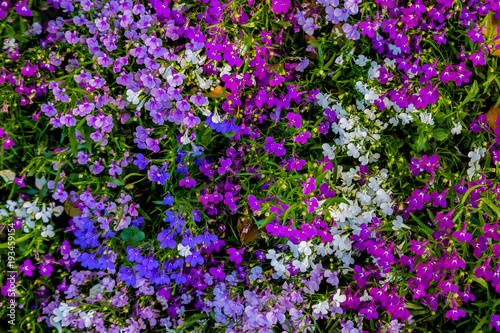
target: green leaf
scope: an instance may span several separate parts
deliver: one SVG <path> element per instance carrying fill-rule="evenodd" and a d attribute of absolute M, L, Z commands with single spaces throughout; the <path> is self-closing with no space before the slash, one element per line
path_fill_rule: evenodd
<path fill-rule="evenodd" d="M 30 233 L 15 239 L 15 243 L 17 244 L 22 242 L 34 236 Z M 9 247 L 8 242 L 7 242 L 0 244 L 0 249 L 6 248 Z"/>
<path fill-rule="evenodd" d="M 472 332 L 473 333 L 479 332 L 479 330 L 487 321 L 489 319 L 488 315 L 489 314 L 485 315 L 477 325 Z"/>
<path fill-rule="evenodd" d="M 489 206 L 496 214 L 498 220 L 500 217 L 500 210 L 497 205 L 496 205 L 488 199 L 486 198 L 481 198 L 481 200 Z"/>
<path fill-rule="evenodd" d="M 140 207 L 136 207 L 136 208 L 146 220 L 151 220 L 151 219 L 145 211 L 141 208 Z"/>
<path fill-rule="evenodd" d="M 472 276 L 472 280 L 478 283 L 486 289 L 488 289 L 488 285 L 486 281 L 482 278 L 478 278 L 474 276 Z"/>
<path fill-rule="evenodd" d="M 445 140 L 448 136 L 448 131 L 442 128 L 437 128 L 432 131 L 432 134 L 435 139 L 439 141 L 441 141 Z"/>
<path fill-rule="evenodd" d="M 115 179 L 111 177 L 108 176 L 103 178 L 113 184 L 121 186 L 125 184 L 121 181 L 117 179 Z"/>
<path fill-rule="evenodd" d="M 463 102 L 461 103 L 460 107 L 464 106 L 467 103 L 474 98 L 477 94 L 479 90 L 477 80 L 475 80 L 472 86 L 472 88 L 469 92 L 467 96 Z"/>
<path fill-rule="evenodd" d="M 124 229 L 120 235 L 120 238 L 132 246 L 138 245 L 145 237 L 145 236 L 144 232 L 140 231 L 137 227 L 136 228 L 135 226 Z"/>
<path fill-rule="evenodd" d="M 413 218 L 422 228 L 425 233 L 429 236 L 433 233 L 433 230 L 431 229 L 422 222 L 416 216 L 411 213 L 410 214 Z"/>
<path fill-rule="evenodd" d="M 424 307 L 420 305 L 415 304 L 410 302 L 405 302 L 405 308 L 416 310 L 424 309 Z"/>

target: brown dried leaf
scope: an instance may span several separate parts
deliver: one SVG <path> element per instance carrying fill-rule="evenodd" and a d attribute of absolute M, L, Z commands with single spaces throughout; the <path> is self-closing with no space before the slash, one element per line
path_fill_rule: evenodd
<path fill-rule="evenodd" d="M 313 36 L 306 35 L 305 38 L 306 43 L 312 45 L 316 50 L 317 48 L 317 43 L 316 38 Z M 313 52 L 308 52 L 307 55 L 312 59 L 317 59 L 317 54 L 316 54 Z M 315 40 L 316 42 L 314 42 Z"/>
<path fill-rule="evenodd" d="M 490 30 L 486 24 L 482 32 L 485 37 L 492 38 L 498 36 L 499 32 L 500 20 L 496 19 L 491 13 L 489 19 L 491 23 Z M 500 49 L 495 49 L 494 47 L 491 51 L 492 55 L 500 57 Z M 500 39 L 497 39 L 495 43 L 496 46 L 500 45 Z"/>
<path fill-rule="evenodd" d="M 489 126 L 492 130 L 494 130 L 498 127 L 495 123 L 497 122 L 498 116 L 500 113 L 500 106 L 498 107 L 496 107 L 492 106 L 488 112 L 486 114 L 487 122 Z"/>
<path fill-rule="evenodd" d="M 260 239 L 261 237 L 261 231 L 252 219 L 246 216 L 243 216 L 238 219 L 237 228 L 240 240 L 246 246 L 248 242 Z"/>
<path fill-rule="evenodd" d="M 64 203 L 64 210 L 68 216 L 69 215 L 71 217 L 80 216 L 82 213 L 78 207 L 74 207 L 72 202 L 70 200 L 66 200 Z"/>
<path fill-rule="evenodd" d="M 209 96 L 213 98 L 219 98 L 221 97 L 224 90 L 222 86 L 218 85 L 213 90 L 208 93 Z M 231 94 L 227 91 L 225 91 L 224 94 L 224 98 L 226 98 Z M 202 96 L 206 96 L 205 92 Z"/>

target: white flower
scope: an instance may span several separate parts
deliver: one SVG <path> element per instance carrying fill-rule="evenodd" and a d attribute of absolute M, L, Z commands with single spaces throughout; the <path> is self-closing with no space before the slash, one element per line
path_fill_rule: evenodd
<path fill-rule="evenodd" d="M 129 89 L 127 91 L 127 101 L 132 103 L 136 105 L 139 104 L 140 100 L 139 99 L 139 95 L 142 93 L 143 89 L 138 90 L 140 91 L 134 92 L 133 90 Z"/>
<path fill-rule="evenodd" d="M 26 213 L 29 215 L 38 213 L 40 210 L 38 206 L 37 208 L 38 197 L 33 203 L 29 202 L 25 202 L 23 206 L 26 210 Z"/>
<path fill-rule="evenodd" d="M 403 125 L 405 125 L 413 121 L 413 118 L 406 113 L 402 113 L 398 115 L 398 118 L 402 120 Z"/>
<path fill-rule="evenodd" d="M 299 257 L 299 252 L 297 246 L 290 241 L 288 241 L 287 244 L 289 247 L 290 251 L 292 251 L 292 255 L 296 258 Z"/>
<path fill-rule="evenodd" d="M 192 251 L 191 253 L 189 245 L 187 246 L 183 246 L 180 242 L 177 246 L 178 251 L 181 256 L 186 257 L 192 254 Z"/>
<path fill-rule="evenodd" d="M 31 218 L 31 216 L 28 216 L 24 222 L 25 225 L 23 229 L 25 233 L 28 233 L 29 231 L 28 226 L 29 228 L 33 228 L 35 227 L 35 223 L 34 222 Z"/>
<path fill-rule="evenodd" d="M 333 301 L 336 303 L 336 307 L 339 307 L 341 303 L 345 302 L 346 300 L 346 296 L 340 294 L 340 290 L 338 289 L 336 293 L 333 297 Z"/>
<path fill-rule="evenodd" d="M 392 69 L 395 69 L 395 63 L 396 63 L 394 59 L 385 58 L 384 62 L 386 66 Z"/>
<path fill-rule="evenodd" d="M 434 120 L 433 122 L 432 115 L 430 113 L 426 112 L 423 112 L 419 115 L 422 122 L 422 123 L 430 125 L 434 125 Z"/>
<path fill-rule="evenodd" d="M 366 290 L 365 290 L 363 295 L 360 297 L 360 301 L 364 302 L 372 300 L 372 297 L 368 294 Z"/>
<path fill-rule="evenodd" d="M 330 94 L 327 94 L 325 95 L 321 93 L 318 93 L 316 96 L 316 97 L 318 101 L 318 105 L 319 105 L 324 108 L 328 108 L 329 106 L 329 102 Z"/>
<path fill-rule="evenodd" d="M 13 181 L 16 175 L 13 171 L 9 170 L 3 170 L 1 171 L 0 172 L 0 177 L 2 177 L 6 183 L 14 182 Z"/>
<path fill-rule="evenodd" d="M 364 112 L 367 118 L 371 120 L 375 120 L 376 119 L 376 115 L 375 111 L 374 111 L 370 109 L 365 109 Z"/>
<path fill-rule="evenodd" d="M 84 319 L 84 323 L 87 328 L 91 327 L 92 323 L 92 319 L 94 314 L 94 311 L 91 311 L 87 314 L 85 311 L 81 311 L 79 315 L 80 317 L 80 318 Z"/>
<path fill-rule="evenodd" d="M 95 299 L 98 294 L 102 294 L 104 290 L 103 285 L 99 283 L 95 285 L 89 290 L 89 297 Z"/>
<path fill-rule="evenodd" d="M 55 235 L 55 234 L 53 230 L 53 226 L 52 225 L 48 225 L 46 226 L 42 226 L 43 233 L 42 231 L 41 235 L 42 237 L 51 238 Z"/>
<path fill-rule="evenodd" d="M 402 228 L 411 229 L 408 226 L 403 223 L 403 218 L 401 216 L 397 216 L 395 221 L 393 221 L 393 225 L 392 229 L 396 231 L 402 229 Z"/>
<path fill-rule="evenodd" d="M 232 67 L 226 64 L 225 66 L 219 69 L 220 72 L 219 77 L 221 77 L 225 74 L 226 74 L 230 75 L 232 71 Z"/>
<path fill-rule="evenodd" d="M 35 183 L 36 189 L 37 187 L 40 191 L 46 183 L 47 181 L 45 177 L 43 176 L 40 178 L 35 178 Z"/>
<path fill-rule="evenodd" d="M 276 277 L 280 277 L 284 275 L 288 275 L 288 270 L 287 270 L 285 265 L 281 262 L 283 261 L 276 261 L 276 265 L 272 265 L 276 272 L 277 273 L 273 274 L 273 279 L 276 275 Z"/>
<path fill-rule="evenodd" d="M 324 315 L 325 315 L 328 313 L 329 305 L 328 301 L 321 301 L 323 302 L 319 302 L 319 303 L 312 306 L 313 312 L 314 313 L 318 314 L 321 313 Z"/>
<path fill-rule="evenodd" d="M 393 210 L 390 204 L 386 202 L 385 202 L 380 205 L 380 206 L 382 213 L 386 215 L 391 215 L 393 214 Z"/>
<path fill-rule="evenodd" d="M 366 64 L 368 60 L 368 58 L 363 55 L 359 55 L 359 56 L 354 62 L 359 66 L 364 67 Z"/>
<path fill-rule="evenodd" d="M 186 62 L 189 62 L 193 64 L 198 64 L 200 60 L 199 60 L 197 56 L 199 53 L 199 51 L 195 52 L 193 52 L 189 49 L 187 49 L 185 53 L 186 58 L 185 59 Z"/>
<path fill-rule="evenodd" d="M 329 158 L 330 160 L 334 160 L 335 156 L 335 150 L 334 152 L 335 147 L 334 145 L 330 146 L 329 144 L 325 143 L 322 146 L 323 150 L 323 154 L 324 156 Z"/>
<path fill-rule="evenodd" d="M 196 74 L 197 82 L 198 82 L 198 86 L 202 89 L 206 90 L 210 88 L 211 88 L 212 84 L 213 84 L 213 80 L 209 79 L 206 79 L 199 76 L 201 75 Z"/>
<path fill-rule="evenodd" d="M 186 131 L 184 135 L 181 138 L 181 143 L 185 144 L 189 144 L 191 141 L 188 136 L 188 131 Z"/>
<path fill-rule="evenodd" d="M 10 212 L 14 211 L 16 207 L 19 204 L 15 201 L 9 200 L 7 200 L 6 204 L 8 209 Z"/>
<path fill-rule="evenodd" d="M 331 249 L 329 246 L 329 244 L 328 243 L 326 247 L 324 243 L 320 243 L 320 244 L 315 246 L 315 248 L 314 248 L 316 253 L 322 256 L 326 256 L 327 254 L 331 254 Z"/>
<path fill-rule="evenodd" d="M 344 62 L 343 55 L 339 55 L 335 60 L 335 64 L 340 65 L 342 65 Z"/>
<path fill-rule="evenodd" d="M 42 219 L 43 222 L 47 223 L 51 217 L 51 212 L 46 209 L 46 204 L 44 203 L 41 211 L 35 214 L 35 219 L 37 220 Z"/>
<path fill-rule="evenodd" d="M 7 211 L 8 210 L 2 209 L 0 209 L 0 217 L 8 217 L 9 215 Z"/>
<path fill-rule="evenodd" d="M 484 152 L 487 150 L 484 148 L 480 149 L 477 149 L 474 151 L 469 152 L 468 156 L 471 160 L 470 162 L 474 163 L 475 162 L 482 158 L 484 156 Z M 471 163 L 468 164 L 471 165 Z"/>
<path fill-rule="evenodd" d="M 55 206 L 57 205 L 53 202 L 51 202 L 47 210 L 52 214 L 57 217 L 61 215 L 64 210 L 64 207 L 62 206 Z"/>
<path fill-rule="evenodd" d="M 348 151 L 347 152 L 348 155 L 354 157 L 354 158 L 358 158 L 360 156 L 360 152 L 359 152 L 357 147 L 352 143 L 349 143 L 347 147 Z"/>
<path fill-rule="evenodd" d="M 460 134 L 462 130 L 462 126 L 461 123 L 457 122 L 456 124 L 454 121 L 453 125 L 455 126 L 451 129 L 451 133 L 455 135 L 456 135 Z"/>
<path fill-rule="evenodd" d="M 15 49 L 15 48 L 17 45 L 16 40 L 13 38 L 8 38 L 10 39 L 6 39 L 3 47 L 4 51 L 6 49 Z"/>
<path fill-rule="evenodd" d="M 302 241 L 301 241 L 297 247 L 298 251 L 303 254 L 307 256 L 311 255 L 312 253 L 311 247 L 310 249 L 311 244 L 310 242 Z"/>
<path fill-rule="evenodd" d="M 399 55 L 401 52 L 401 48 L 398 47 L 392 44 L 388 44 L 389 51 L 390 49 L 394 55 Z"/>
<path fill-rule="evenodd" d="M 60 303 L 59 307 L 53 310 L 53 312 L 54 316 L 51 316 L 50 319 L 51 324 L 58 329 L 59 332 L 63 331 L 62 330 L 61 326 L 63 327 L 68 326 L 69 322 L 66 322 L 66 319 L 69 315 L 70 311 L 74 309 L 76 307 L 69 307 L 66 303 L 62 302 L 64 303 Z"/>
<path fill-rule="evenodd" d="M 356 101 L 356 105 L 358 110 L 363 110 L 365 109 L 365 105 L 363 101 L 357 100 Z"/>
<path fill-rule="evenodd" d="M 170 77 L 172 74 L 171 66 L 167 66 L 169 67 L 161 67 L 158 71 L 162 76 L 165 79 L 167 79 L 169 75 Z"/>

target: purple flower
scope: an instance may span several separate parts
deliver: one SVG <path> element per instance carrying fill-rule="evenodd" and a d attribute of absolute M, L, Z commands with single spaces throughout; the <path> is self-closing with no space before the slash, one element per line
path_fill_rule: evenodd
<path fill-rule="evenodd" d="M 31 264 L 31 260 L 29 259 L 24 261 L 23 265 L 19 266 L 19 271 L 20 273 L 24 272 L 24 274 L 28 276 L 32 276 L 33 274 L 33 272 L 32 272 L 35 268 L 36 267 Z"/>
<path fill-rule="evenodd" d="M 360 38 L 360 34 L 357 29 L 358 25 L 357 24 L 351 25 L 347 23 L 345 23 L 342 27 L 342 28 L 345 33 L 347 38 L 353 40 L 357 40 Z M 335 11 L 339 10 L 338 7 Z M 340 20 L 343 21 L 345 20 Z"/>
<path fill-rule="evenodd" d="M 472 234 L 468 233 L 466 230 L 467 226 L 467 222 L 464 222 L 461 231 L 457 231 L 452 234 L 452 238 L 453 237 L 457 238 L 460 242 L 470 242 L 472 239 Z"/>
<path fill-rule="evenodd" d="M 319 28 L 320 26 L 315 24 L 313 18 L 310 18 L 306 19 L 305 23 L 303 26 L 304 31 L 307 35 L 311 35 L 311 37 L 314 33 L 314 30 Z"/>
<path fill-rule="evenodd" d="M 494 314 L 491 317 L 491 321 L 490 326 L 495 328 L 497 332 L 500 332 L 500 317 L 498 315 Z"/>
<path fill-rule="evenodd" d="M 223 270 L 224 264 L 222 264 L 217 267 L 218 268 L 213 267 L 209 269 L 210 274 L 212 275 L 213 279 L 219 279 L 224 280 L 226 276 L 226 275 Z"/>
<path fill-rule="evenodd" d="M 355 15 L 357 14 L 359 10 L 358 7 L 358 3 L 359 3 L 363 0 L 346 0 L 345 3 L 345 7 L 348 11 L 350 16 L 351 15 Z"/>
<path fill-rule="evenodd" d="M 24 17 L 33 16 L 31 11 L 28 6 L 27 1 L 28 0 L 24 0 L 18 2 L 15 8 L 17 13 L 23 16 Z"/>
<path fill-rule="evenodd" d="M 133 162 L 134 165 L 138 166 L 140 170 L 144 170 L 149 162 L 151 162 L 151 160 L 147 160 L 145 159 L 143 154 L 141 153 L 140 153 L 136 155 L 136 159 Z"/>
<path fill-rule="evenodd" d="M 260 211 L 261 209 L 259 202 L 257 201 L 255 196 L 253 195 L 249 195 L 248 198 L 248 202 L 250 206 L 250 208 L 254 211 Z"/>
<path fill-rule="evenodd" d="M 53 267 L 51 265 L 47 265 L 41 264 L 39 267 L 40 274 L 43 276 L 50 276 L 53 271 Z"/>
<path fill-rule="evenodd" d="M 230 255 L 229 260 L 238 263 L 238 264 L 242 262 L 243 258 L 242 259 L 242 255 L 244 252 L 244 248 L 237 250 L 234 248 L 229 248 L 228 250 L 227 248 L 227 253 Z"/>
<path fill-rule="evenodd" d="M 221 165 L 217 170 L 219 174 L 219 175 L 223 175 L 226 171 L 228 171 L 234 174 L 234 172 L 230 167 L 232 163 L 232 160 L 229 158 L 225 158 L 227 159 L 223 159 L 220 163 Z"/>
<path fill-rule="evenodd" d="M 440 193 L 436 192 L 431 193 L 430 196 L 430 197 L 433 201 L 432 200 L 432 205 L 436 207 L 441 206 L 441 208 L 446 208 L 447 205 L 445 197 L 448 190 L 449 189 L 445 189 L 444 191 Z"/>
<path fill-rule="evenodd" d="M 167 205 L 172 206 L 174 202 L 174 197 L 169 193 L 168 195 L 164 197 L 163 202 L 164 205 Z"/>
<path fill-rule="evenodd" d="M 136 283 L 136 275 L 133 269 L 128 267 L 121 267 L 119 270 L 120 278 L 126 285 L 130 286 L 134 286 Z"/>
<path fill-rule="evenodd" d="M 309 178 L 308 178 L 306 182 L 303 186 L 303 193 L 304 195 L 308 195 L 315 190 L 316 190 L 315 181 L 315 179 L 311 177 Z"/>
<path fill-rule="evenodd" d="M 240 198 L 238 197 L 234 197 L 232 193 L 230 192 L 226 192 L 224 196 L 224 203 L 229 206 L 228 207 L 231 211 L 236 209 L 237 207 L 235 201 L 236 201 Z"/>
<path fill-rule="evenodd" d="M 17 185 L 21 187 L 25 187 L 24 179 L 25 179 L 26 174 L 23 174 L 20 179 L 16 177 L 15 176 L 14 181 Z"/>
<path fill-rule="evenodd" d="M 450 318 L 451 317 L 453 321 L 457 321 L 460 317 L 464 317 L 466 316 L 466 312 L 464 310 L 460 309 L 458 309 L 456 303 L 455 299 L 452 298 L 453 307 L 452 309 L 447 311 L 445 315 L 446 318 Z"/>
<path fill-rule="evenodd" d="M 290 121 L 288 125 L 288 127 L 292 127 L 293 126 L 296 128 L 300 129 L 302 125 L 301 119 L 302 119 L 301 115 L 293 112 L 289 112 L 286 117 Z"/>

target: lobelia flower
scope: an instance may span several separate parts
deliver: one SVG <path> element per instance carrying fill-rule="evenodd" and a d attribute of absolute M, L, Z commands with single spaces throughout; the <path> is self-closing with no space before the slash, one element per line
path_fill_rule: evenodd
<path fill-rule="evenodd" d="M 491 319 L 490 326 L 495 328 L 497 332 L 500 332 L 500 316 L 493 314 L 491 317 Z"/>
<path fill-rule="evenodd" d="M 242 259 L 242 255 L 244 252 L 244 248 L 237 250 L 234 248 L 229 248 L 228 250 L 227 248 L 227 253 L 230 255 L 229 260 L 232 261 L 236 262 L 238 264 L 242 262 L 243 258 Z"/>
<path fill-rule="evenodd" d="M 457 231 L 452 234 L 452 237 L 456 238 L 461 242 L 469 242 L 471 241 L 473 237 L 472 234 L 468 233 L 466 230 L 467 226 L 467 222 L 465 221 L 460 231 Z"/>
<path fill-rule="evenodd" d="M 28 276 L 32 276 L 33 275 L 33 271 L 35 268 L 36 267 L 32 265 L 30 259 L 24 261 L 23 265 L 19 266 L 19 269 L 20 273 L 23 273 Z"/>
<path fill-rule="evenodd" d="M 451 317 L 453 321 L 457 321 L 460 317 L 464 317 L 466 316 L 466 312 L 464 310 L 460 309 L 458 309 L 456 303 L 455 299 L 452 298 L 452 305 L 453 303 L 452 309 L 447 311 L 445 315 L 446 318 L 450 318 Z"/>
<path fill-rule="evenodd" d="M 18 1 L 18 2 L 15 8 L 17 13 L 23 16 L 23 17 L 34 16 L 28 6 L 27 0 L 22 0 L 24 1 Z"/>

